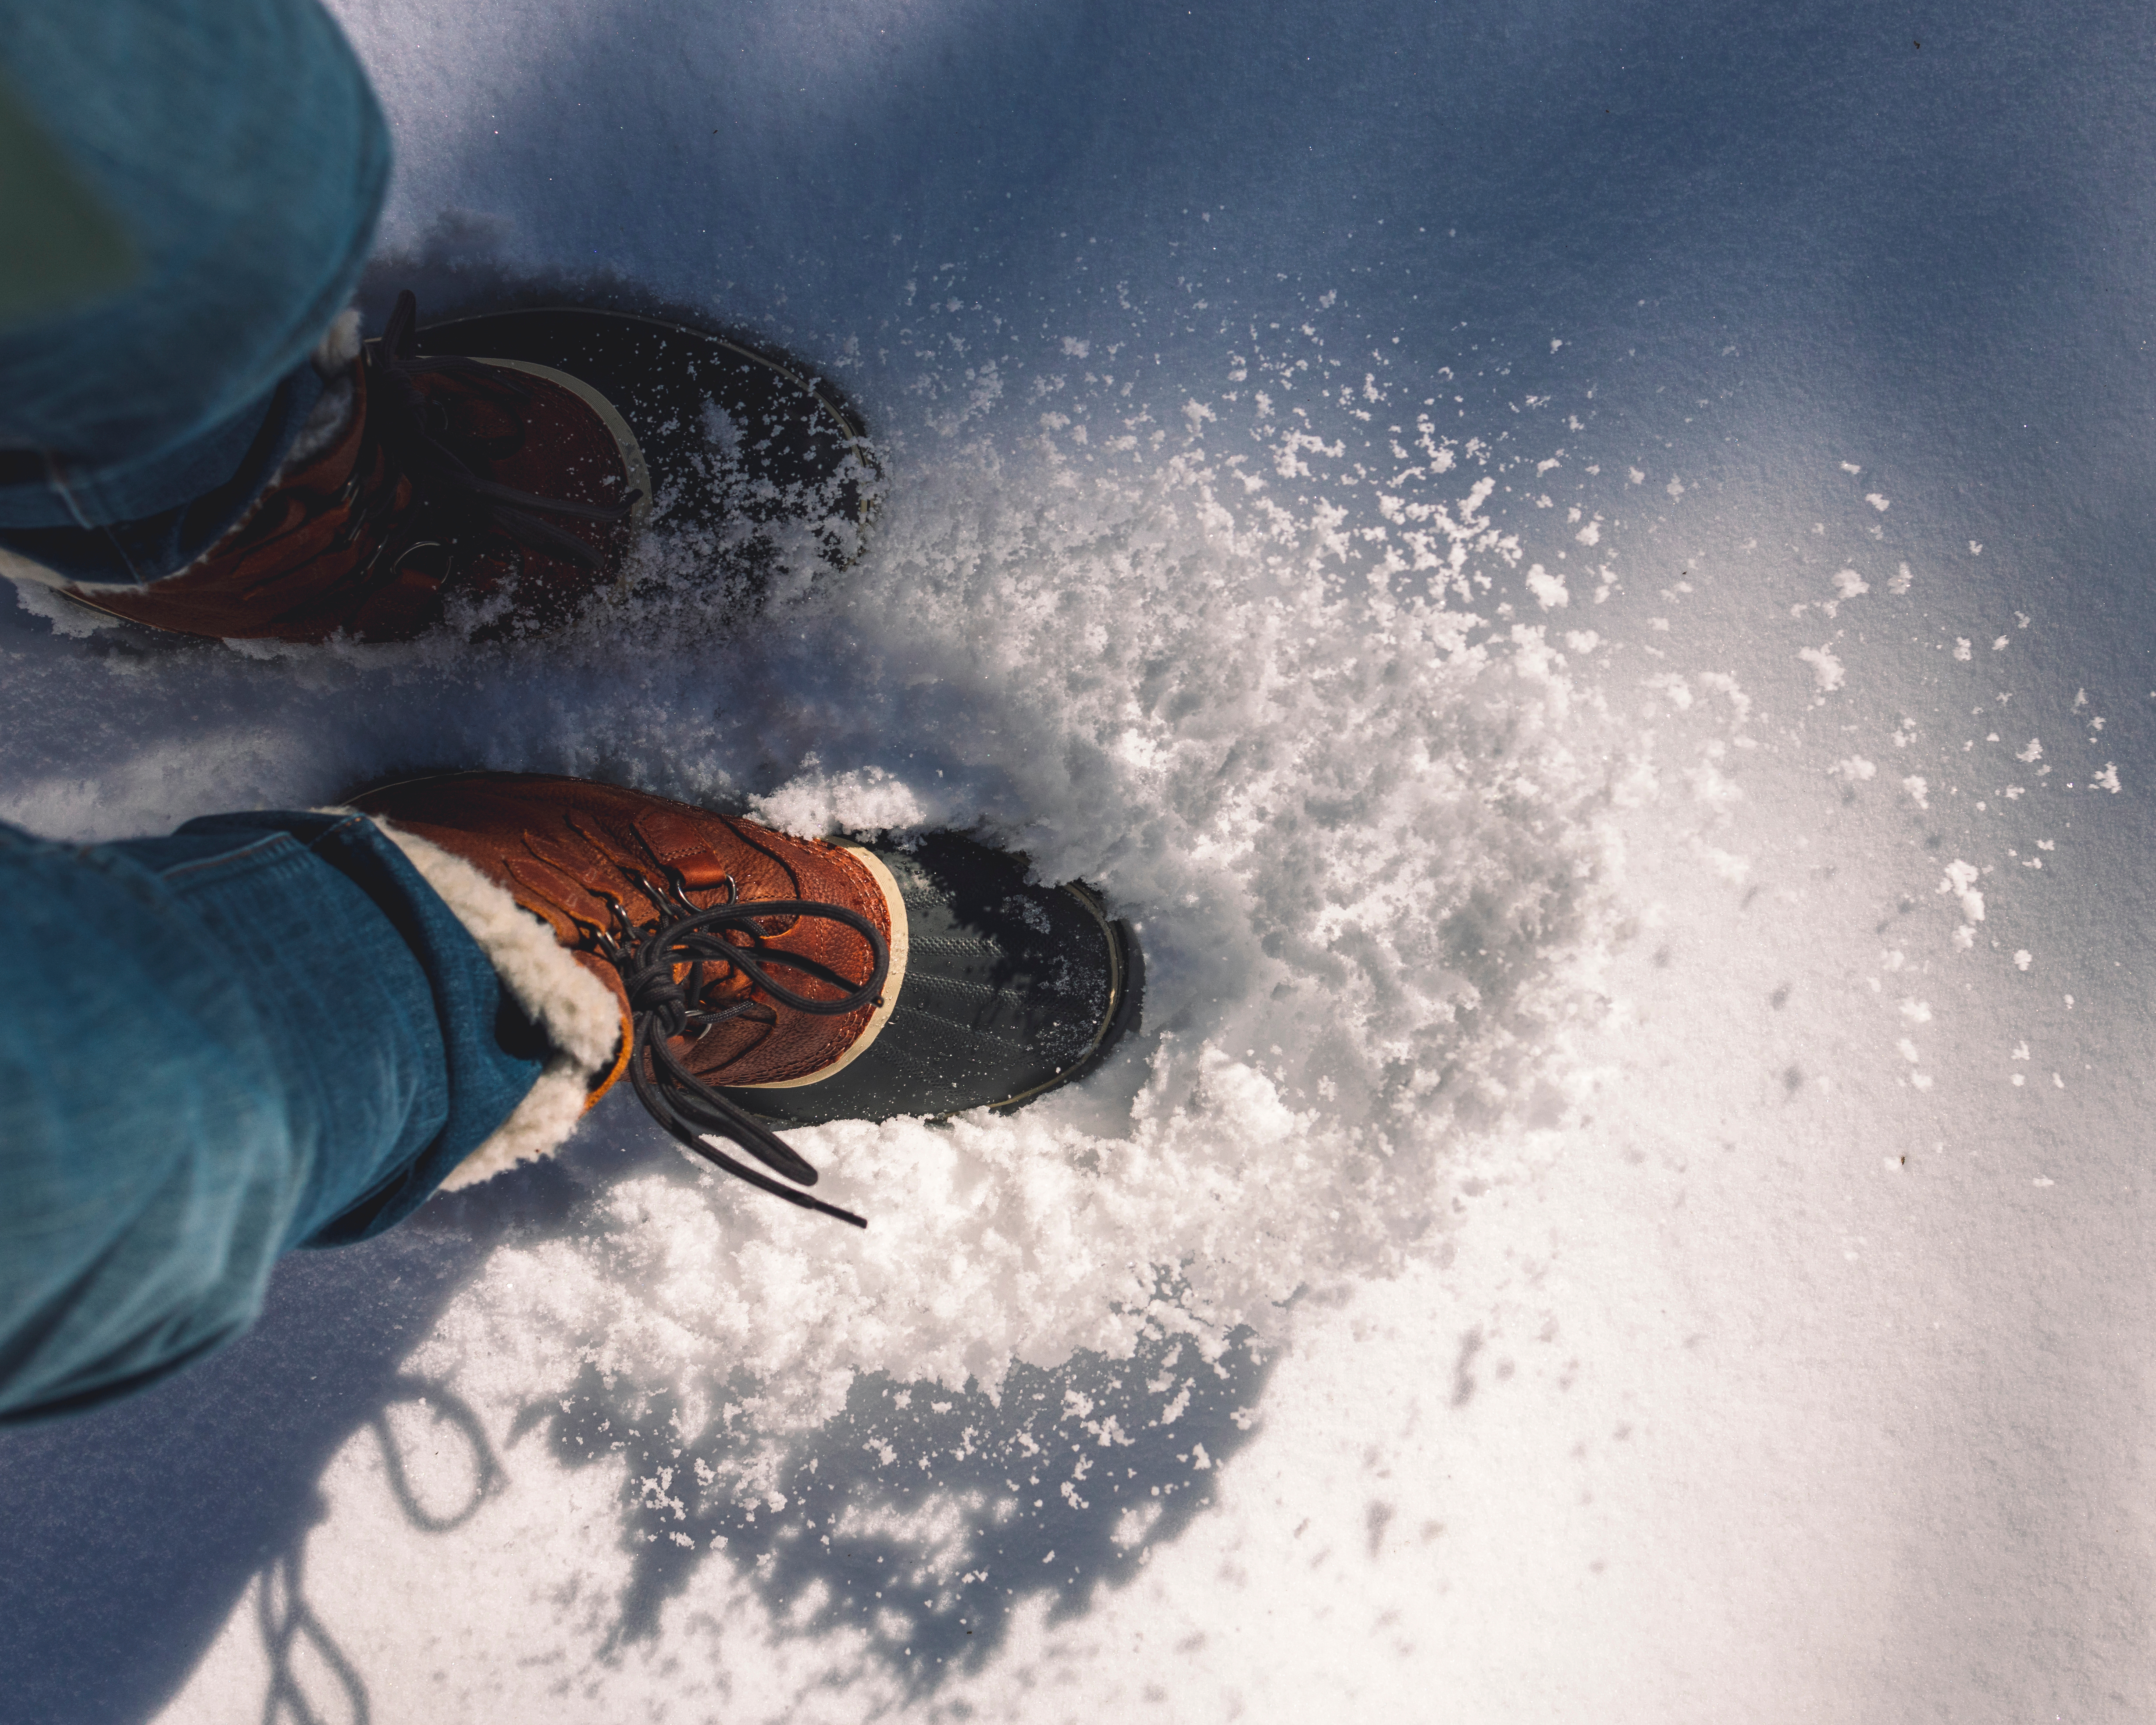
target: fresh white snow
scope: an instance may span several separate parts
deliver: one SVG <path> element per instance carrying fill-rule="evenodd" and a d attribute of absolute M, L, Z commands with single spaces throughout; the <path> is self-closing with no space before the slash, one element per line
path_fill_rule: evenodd
<path fill-rule="evenodd" d="M 727 639 L 661 604 L 538 649 L 144 649 L 23 612 L 5 629 L 0 816 L 61 837 L 112 837 L 229 806 L 311 804 L 390 767 L 451 762 L 588 773 L 740 807 L 791 828 L 973 826 L 1107 892 L 1147 944 L 1146 1034 L 1087 1085 L 1010 1118 L 826 1127 L 797 1137 L 865 1235 L 786 1210 L 693 1167 L 616 1097 L 556 1167 L 441 1202 L 380 1243 L 288 1265 L 254 1337 L 139 1404 L 0 1444 L 23 1630 L 6 1670 L 52 1718 L 1234 1719 L 2142 1718 L 2150 1709 L 2146 1118 L 2148 692 L 2147 449 L 2145 223 L 2018 347 L 2021 283 L 2121 197 L 2147 213 L 2143 146 L 2068 142 L 2007 224 L 1978 218 L 2057 88 L 2128 113 L 2094 13 L 2064 43 L 2001 12 L 1916 47 L 1856 8 L 1779 37 L 1743 8 L 1509 26 L 1381 5 L 1320 16 L 870 4 L 783 9 L 343 1 L 402 151 L 376 293 L 536 270 L 609 271 L 788 342 L 855 395 L 887 454 L 889 487 L 865 559 Z M 1825 114 L 1799 116 L 1815 59 L 1861 23 Z M 1943 206 L 1877 182 L 1887 159 L 1931 164 Z M 1939 129 L 2002 64 L 2035 80 Z M 1912 209 L 1946 225 L 1902 260 Z"/>

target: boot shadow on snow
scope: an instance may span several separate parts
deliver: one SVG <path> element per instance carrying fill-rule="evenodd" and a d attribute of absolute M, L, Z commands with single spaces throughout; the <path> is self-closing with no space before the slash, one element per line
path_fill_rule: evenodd
<path fill-rule="evenodd" d="M 151 1719 L 168 1703 L 247 1598 L 270 1672 L 267 1707 L 295 1717 L 368 1717 L 367 1649 L 336 1629 L 335 1600 L 309 1601 L 302 1580 L 311 1532 L 328 1513 L 318 1483 L 335 1456 L 364 1429 L 380 1447 L 385 1489 L 413 1534 L 448 1534 L 516 1486 L 521 1455 L 569 1469 L 622 1457 L 614 1544 L 632 1559 L 601 1654 L 656 1638 L 665 1606 L 716 1560 L 765 1604 L 779 1633 L 805 1638 L 865 1631 L 870 1658 L 913 1691 L 926 1691 L 992 1653 L 1018 1610 L 1047 1595 L 1052 1618 L 1082 1614 L 1097 1583 L 1124 1585 L 1211 1502 L 1214 1469 L 1248 1441 L 1270 1366 L 1241 1332 L 1204 1351 L 1194 1337 L 1150 1330 L 1127 1362 L 1081 1354 L 1053 1370 L 1015 1367 L 997 1397 L 864 1374 L 839 1414 L 814 1431 L 771 1440 L 755 1429 L 753 1383 L 721 1365 L 680 1373 L 677 1382 L 609 1384 L 589 1370 L 568 1396 L 532 1402 L 496 1440 L 451 1383 L 415 1378 L 403 1363 L 496 1246 L 583 1235 L 605 1188 L 627 1173 L 698 1180 L 699 1170 L 652 1130 L 619 1150 L 583 1132 L 566 1158 L 434 1202 L 403 1228 L 360 1246 L 285 1260 L 257 1327 L 221 1354 L 145 1394 L 72 1420 L 0 1434 L 0 1517 L 10 1528 L 10 1563 L 0 1570 L 0 1688 L 50 1725 Z M 676 1430 L 677 1409 L 711 1409 L 693 1434 Z"/>
<path fill-rule="evenodd" d="M 863 1376 L 839 1414 L 815 1431 L 773 1442 L 754 1428 L 752 1383 L 717 1366 L 671 1384 L 610 1386 L 590 1372 L 567 1399 L 527 1406 L 496 1448 L 454 1384 L 415 1378 L 403 1363 L 498 1245 L 577 1235 L 590 1225 L 591 1199 L 624 1169 L 585 1132 L 567 1157 L 430 1205 L 409 1224 L 365 1245 L 285 1260 L 256 1328 L 222 1353 L 146 1394 L 69 1421 L 0 1434 L 0 1518 L 10 1529 L 10 1563 L 0 1570 L 0 1689 L 52 1725 L 150 1718 L 167 1704 L 249 1593 L 270 1676 L 265 1709 L 275 1716 L 367 1718 L 367 1650 L 339 1644 L 333 1602 L 311 1604 L 303 1581 L 309 1537 L 327 1512 L 318 1484 L 334 1457 L 364 1428 L 373 1431 L 389 1496 L 413 1532 L 449 1533 L 514 1485 L 520 1451 L 573 1468 L 623 1455 L 618 1539 L 633 1559 L 607 1646 L 653 1639 L 665 1607 L 714 1558 L 727 1563 L 793 1635 L 865 1629 L 876 1661 L 922 1690 L 991 1651 L 1021 1605 L 1051 1595 L 1053 1615 L 1081 1613 L 1095 1583 L 1125 1584 L 1211 1501 L 1212 1468 L 1246 1443 L 1269 1368 L 1241 1332 L 1204 1351 L 1193 1337 L 1150 1330 L 1128 1362 L 1081 1354 L 1052 1371 L 1017 1367 L 996 1395 Z M 397 287 L 416 287 L 432 322 L 548 305 L 627 311 L 731 339 L 858 434 L 845 401 L 809 367 L 689 309 L 656 303 L 624 281 L 515 278 L 450 235 L 415 257 L 378 262 L 362 288 L 362 310 L 377 327 Z M 728 564 L 756 601 L 791 564 L 850 562 L 860 547 L 804 518 L 834 506 L 864 526 L 874 505 L 875 460 L 865 448 L 827 496 L 789 495 L 783 511 L 737 509 L 731 528 L 690 506 L 671 540 L 660 497 L 660 562 Z M 718 501 L 740 502 L 765 479 L 737 459 L 743 439 L 721 408 L 701 427 Z M 121 625 L 100 635 L 105 650 L 218 649 L 213 644 Z M 654 1130 L 637 1131 L 627 1168 L 698 1178 Z M 716 1410 L 685 1442 L 673 1415 L 688 1406 Z"/>
<path fill-rule="evenodd" d="M 974 1381 L 958 1390 L 869 1373 L 855 1378 L 842 1410 L 815 1430 L 773 1439 L 757 1427 L 757 1383 L 722 1363 L 680 1371 L 662 1383 L 585 1368 L 566 1396 L 553 1390 L 525 1405 L 502 1439 L 499 1468 L 513 1481 L 521 1455 L 543 1451 L 552 1466 L 577 1469 L 619 1458 L 619 1543 L 631 1561 L 603 1651 L 659 1639 L 666 1604 L 690 1589 L 703 1565 L 721 1562 L 765 1608 L 777 1634 L 810 1640 L 848 1631 L 868 1636 L 866 1658 L 920 1692 L 992 1656 L 1019 1611 L 1045 1598 L 1051 1622 L 1084 1613 L 1096 1584 L 1125 1585 L 1212 1502 L 1216 1470 L 1250 1441 L 1272 1362 L 1246 1328 L 1211 1337 L 1151 1324 L 1127 1361 L 1083 1352 L 1051 1370 L 1015 1364 L 994 1395 Z M 629 1153 L 634 1172 L 696 1183 L 701 1171 L 652 1145 Z M 475 1491 L 486 1466 L 475 1451 L 456 1489 Z M 619 1163 L 586 1138 L 578 1163 Z"/>

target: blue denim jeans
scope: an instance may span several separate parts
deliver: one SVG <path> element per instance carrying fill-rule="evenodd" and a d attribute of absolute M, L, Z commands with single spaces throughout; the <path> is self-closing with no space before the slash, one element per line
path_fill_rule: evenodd
<path fill-rule="evenodd" d="M 167 838 L 78 848 L 0 828 L 0 894 L 12 925 L 0 951 L 0 1423 L 80 1409 L 156 1380 L 244 1330 L 284 1250 L 362 1240 L 406 1216 L 526 1096 L 543 1065 L 545 1040 L 506 997 L 485 955 L 396 849 L 360 818 L 271 813 L 198 819 Z M 315 0 L 0 0 L 0 101 L 68 170 L 51 177 L 126 236 L 132 267 L 105 288 L 0 325 L 0 544 L 79 580 L 148 582 L 183 567 L 235 521 L 274 472 L 322 388 L 307 357 L 357 282 L 384 193 L 390 154 L 381 111 L 347 44 Z"/>
<path fill-rule="evenodd" d="M 368 1237 L 408 1215 L 529 1091 L 546 1060 L 545 1038 L 506 995 L 481 949 L 397 850 L 362 817 L 284 813 L 217 816 L 192 822 L 169 837 L 83 847 L 53 844 L 0 825 L 0 893 L 11 927 L 0 947 L 0 1424 L 73 1410 L 146 1385 L 234 1337 L 258 1314 L 272 1265 L 289 1248 L 341 1245 Z"/>
<path fill-rule="evenodd" d="M 132 245 L 133 275 L 100 295 L 0 326 L 0 544 L 78 580 L 142 583 L 173 572 L 222 536 L 275 471 L 322 388 L 306 358 L 357 285 L 386 189 L 391 154 L 384 119 L 356 56 L 316 0 L 0 0 L 0 94 L 38 131 Z"/>

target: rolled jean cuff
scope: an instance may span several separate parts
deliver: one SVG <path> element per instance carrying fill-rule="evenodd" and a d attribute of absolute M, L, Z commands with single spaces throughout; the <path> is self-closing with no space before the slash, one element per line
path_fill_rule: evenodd
<path fill-rule="evenodd" d="M 362 892 L 418 964 L 427 986 L 443 1059 L 439 1116 L 430 1096 L 420 1114 L 436 1128 L 425 1143 L 414 1146 L 412 1131 L 370 1181 L 360 1170 L 363 1158 L 346 1158 L 339 1178 L 321 1185 L 285 1243 L 310 1247 L 342 1245 L 377 1235 L 409 1214 L 504 1124 L 538 1079 L 552 1050 L 547 1034 L 506 989 L 492 959 L 456 914 L 373 819 L 363 815 L 334 810 L 218 815 L 187 823 L 172 838 L 234 837 L 268 833 L 290 835 Z"/>
<path fill-rule="evenodd" d="M 0 946 L 0 1424 L 84 1408 L 152 1382 L 240 1334 L 258 1314 L 273 1265 L 285 1250 L 365 1240 L 407 1215 L 517 1111 L 547 1065 L 552 1050 L 456 916 L 372 820 L 350 814 L 278 813 L 218 816 L 190 824 L 169 837 L 86 847 L 56 845 L 0 826 L 0 887 L 8 896 L 13 937 Z"/>
<path fill-rule="evenodd" d="M 128 465 L 90 472 L 40 458 L 40 474 L 0 485 L 0 572 L 52 585 L 142 587 L 186 568 L 237 525 L 276 476 L 324 393 L 325 381 L 311 362 L 298 367 L 264 398 L 179 448 Z"/>
<path fill-rule="evenodd" d="M 0 571 L 36 580 L 135 586 L 177 572 L 233 524 L 275 470 L 321 389 L 306 358 L 353 295 L 389 182 L 388 125 L 357 56 L 321 0 L 100 0 L 66 5 L 0 0 L 0 69 L 18 121 L 74 176 L 74 195 L 123 236 L 135 264 L 125 285 L 0 324 Z"/>

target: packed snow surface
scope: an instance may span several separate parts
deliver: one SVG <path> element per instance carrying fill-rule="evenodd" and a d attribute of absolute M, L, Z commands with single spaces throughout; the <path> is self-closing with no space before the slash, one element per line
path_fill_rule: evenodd
<path fill-rule="evenodd" d="M 338 8 L 382 83 L 402 162 L 369 303 L 410 280 L 439 311 L 533 278 L 625 285 L 784 342 L 857 401 L 875 433 L 885 487 L 858 562 L 834 573 L 804 535 L 762 617 L 721 627 L 698 602 L 698 549 L 660 528 L 644 554 L 654 590 L 551 642 L 240 651 L 99 629 L 44 601 L 1 634 L 0 816 L 61 838 L 134 834 L 223 808 L 318 804 L 396 768 L 469 764 L 591 774 L 818 833 L 968 829 L 1103 891 L 1146 947 L 1144 1027 L 1102 1072 L 1013 1117 L 842 1124 L 792 1135 L 865 1234 L 774 1204 L 680 1157 L 625 1096 L 597 1110 L 562 1161 L 436 1204 L 381 1243 L 290 1265 L 256 1336 L 143 1403 L 0 1445 L 0 1486 L 28 1553 L 10 1681 L 52 1718 L 1207 1717 L 1563 1718 L 2143 1716 L 2151 1700 L 2143 1479 L 2149 1266 L 2136 1152 L 2146 1099 L 2148 670 L 2146 357 L 2118 320 L 2148 312 L 2145 223 L 2045 304 L 2041 353 L 2016 345 L 2021 257 L 2126 193 L 2145 215 L 2147 160 L 2095 137 L 2062 143 L 2041 192 L 1997 177 L 2063 86 L 2092 115 L 2129 99 L 2097 62 L 2123 11 L 2043 31 L 1999 8 L 1954 41 L 1849 14 L 1796 31 L 1713 6 L 1625 26 L 1547 11 L 1532 30 L 1373 6 L 1348 20 L 860 5 L 787 12 L 346 3 Z M 1929 203 L 1879 180 L 1876 159 L 1928 165 Z"/>

